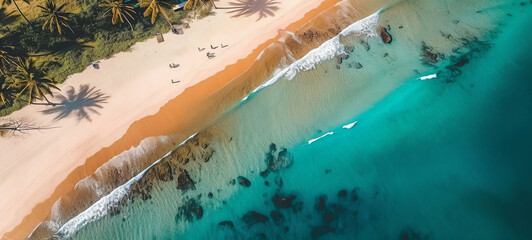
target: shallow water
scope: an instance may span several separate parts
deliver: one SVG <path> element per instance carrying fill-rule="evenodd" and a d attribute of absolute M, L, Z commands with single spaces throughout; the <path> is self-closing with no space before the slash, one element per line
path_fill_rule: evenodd
<path fill-rule="evenodd" d="M 214 152 L 208 162 L 191 161 L 185 168 L 195 182 L 195 188 L 184 191 L 177 189 L 175 181 L 159 182 L 146 200 L 128 201 L 118 214 L 109 214 L 82 225 L 67 224 L 58 232 L 58 236 L 82 239 L 304 239 L 312 238 L 339 239 L 531 239 L 530 225 L 532 190 L 529 174 L 532 169 L 532 129 L 531 60 L 528 56 L 532 34 L 525 31 L 532 19 L 532 3 L 500 0 L 470 2 L 447 0 L 443 1 L 406 1 L 386 6 L 372 18 L 353 24 L 352 29 L 362 29 L 334 39 L 285 69 L 286 74 L 277 76 L 274 83 L 252 94 L 205 131 L 213 136 L 209 143 Z M 374 23 L 383 26 L 390 25 L 392 44 L 385 44 L 377 37 Z M 340 65 L 335 57 L 344 52 L 339 42 L 355 49 Z M 246 187 L 232 181 L 239 176 L 247 178 L 252 186 Z M 295 199 L 275 205 L 273 199 L 276 195 Z M 268 175 L 260 173 L 268 168 L 268 159 L 278 164 Z M 436 73 L 436 78 L 424 80 L 418 78 Z M 199 204 L 203 214 L 196 214 Z"/>

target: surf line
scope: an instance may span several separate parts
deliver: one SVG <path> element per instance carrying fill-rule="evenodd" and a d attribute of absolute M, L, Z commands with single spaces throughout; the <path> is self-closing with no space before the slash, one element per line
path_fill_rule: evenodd
<path fill-rule="evenodd" d="M 308 141 L 308 144 L 311 144 L 316 141 L 329 135 L 333 135 L 335 133 L 333 132 L 328 132 L 319 137 L 312 139 Z"/>
<path fill-rule="evenodd" d="M 146 173 L 153 167 L 160 163 L 163 160 L 168 157 L 177 149 L 182 146 L 198 134 L 196 132 L 183 141 L 176 147 L 170 151 L 132 178 L 127 181 L 127 182 L 111 191 L 108 195 L 104 196 L 97 201 L 85 210 L 62 225 L 56 233 L 61 239 L 71 237 L 76 232 L 88 224 L 101 218 L 107 214 L 109 207 L 119 205 L 121 200 L 129 194 L 131 186 L 136 182 L 143 178 Z M 30 236 L 34 233 L 32 232 Z"/>

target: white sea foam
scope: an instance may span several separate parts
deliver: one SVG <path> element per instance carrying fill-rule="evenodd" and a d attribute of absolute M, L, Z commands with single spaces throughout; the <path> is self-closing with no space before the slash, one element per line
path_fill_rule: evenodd
<path fill-rule="evenodd" d="M 345 36 L 354 34 L 363 35 L 367 37 L 374 37 L 378 36 L 377 29 L 378 19 L 380 11 L 377 11 L 371 15 L 354 23 L 340 32 L 340 34 L 327 41 L 317 48 L 312 50 L 306 55 L 290 66 L 286 74 L 286 77 L 291 80 L 300 72 L 310 70 L 315 68 L 317 64 L 326 60 L 329 60 L 341 54 L 345 54 L 345 46 L 340 43 L 340 35 Z"/>
<path fill-rule="evenodd" d="M 335 133 L 333 132 L 328 132 L 319 137 L 312 139 L 308 141 L 308 144 L 312 144 L 313 142 L 318 141 L 318 140 L 327 136 L 332 135 Z"/>
<path fill-rule="evenodd" d="M 346 54 L 345 50 L 345 46 L 340 43 L 340 35 L 344 36 L 356 34 L 368 37 L 378 37 L 377 28 L 380 10 L 369 16 L 354 23 L 340 32 L 337 36 L 327 41 L 318 47 L 312 50 L 303 57 L 281 70 L 271 78 L 247 95 L 242 101 L 246 101 L 250 96 L 264 88 L 273 84 L 278 81 L 282 77 L 286 77 L 290 80 L 294 78 L 298 73 L 313 69 L 321 62 L 331 59 L 342 54 Z M 287 57 L 292 57 L 290 53 L 288 53 Z"/>
<path fill-rule="evenodd" d="M 437 74 L 432 74 L 431 75 L 423 76 L 416 79 L 418 80 L 427 80 L 437 78 Z"/>
<path fill-rule="evenodd" d="M 359 121 L 354 121 L 356 122 L 353 122 L 349 124 L 344 125 L 343 128 L 346 129 L 350 129 L 355 126 L 358 122 Z"/>
<path fill-rule="evenodd" d="M 120 203 L 120 200 L 127 196 L 133 183 L 134 183 L 143 177 L 144 174 L 151 168 L 157 164 L 162 160 L 170 155 L 173 151 L 170 151 L 147 168 L 124 184 L 116 188 L 112 192 L 105 196 L 100 199 L 95 203 L 87 209 L 70 220 L 62 226 L 56 234 L 60 237 L 65 238 L 69 237 L 78 230 L 93 221 L 95 221 L 102 217 L 106 215 L 109 207 L 116 206 Z M 189 137 L 177 147 L 181 146 L 196 135 L 196 133 Z"/>

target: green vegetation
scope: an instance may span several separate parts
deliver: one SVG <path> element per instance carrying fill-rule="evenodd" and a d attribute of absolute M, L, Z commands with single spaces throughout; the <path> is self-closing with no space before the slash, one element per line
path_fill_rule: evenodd
<path fill-rule="evenodd" d="M 54 0 L 47 0 L 44 6 L 40 5 L 36 6 L 42 10 L 42 15 L 45 20 L 41 30 L 45 30 L 47 28 L 53 33 L 55 29 L 62 35 L 62 28 L 67 27 L 73 33 L 74 33 L 72 29 L 68 23 L 69 21 L 69 16 L 72 14 L 64 10 L 66 3 L 64 3 L 59 5 L 58 6 Z"/>
<path fill-rule="evenodd" d="M 70 75 L 82 71 L 94 61 L 100 59 L 105 59 L 118 52 L 126 50 L 135 43 L 154 36 L 158 32 L 167 32 L 172 24 L 179 24 L 181 20 L 187 17 L 188 12 L 175 12 L 170 9 L 174 1 L 166 0 L 140 0 L 136 1 L 100 0 L 33 0 L 28 4 L 17 5 L 17 9 L 28 16 L 28 22 L 15 15 L 17 11 L 10 6 L 14 4 L 15 0 L 0 0 L 4 5 L 0 9 L 0 116 L 6 115 L 37 99 L 47 101 L 45 96 L 56 84 L 61 83 Z M 17 0 L 17 4 L 23 0 Z"/>
<path fill-rule="evenodd" d="M 171 5 L 170 4 L 161 0 L 142 0 L 139 4 L 139 6 L 146 9 L 144 12 L 143 16 L 146 17 L 151 16 L 151 23 L 154 23 L 156 20 L 159 12 L 164 17 L 171 27 L 172 25 L 170 19 L 165 11 L 163 7 L 168 7 Z"/>
<path fill-rule="evenodd" d="M 30 59 L 23 60 L 19 57 L 19 63 L 18 63 L 13 77 L 15 80 L 9 88 L 21 89 L 17 96 L 18 99 L 21 96 L 27 96 L 27 104 L 32 104 L 35 99 L 44 100 L 49 103 L 52 103 L 47 99 L 46 95 L 49 94 L 53 96 L 51 90 L 52 88 L 60 90 L 54 84 L 53 80 L 46 77 L 46 73 L 42 70 L 36 66 L 34 60 Z"/>
<path fill-rule="evenodd" d="M 132 32 L 134 30 L 132 25 L 129 19 L 133 20 L 134 18 L 135 12 L 134 7 L 123 3 L 123 2 L 119 0 L 111 1 L 107 0 L 106 2 L 99 5 L 101 7 L 108 8 L 107 12 L 105 13 L 111 12 L 112 14 L 112 23 L 114 26 L 117 22 L 117 20 L 120 20 L 120 22 L 124 23 L 124 19 L 125 19 L 131 28 Z"/>
<path fill-rule="evenodd" d="M 192 9 L 194 13 L 194 17 L 196 15 L 197 5 L 198 7 L 198 2 L 204 5 L 205 5 L 205 2 L 202 0 L 187 0 L 187 1 L 184 7 L 185 10 L 189 10 Z"/>

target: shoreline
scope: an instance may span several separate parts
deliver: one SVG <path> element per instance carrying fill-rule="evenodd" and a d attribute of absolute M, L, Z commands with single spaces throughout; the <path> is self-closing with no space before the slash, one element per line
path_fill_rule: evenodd
<path fill-rule="evenodd" d="M 151 136 L 171 135 L 179 132 L 182 137 L 201 128 L 206 126 L 221 113 L 225 110 L 219 103 L 213 102 L 210 96 L 231 83 L 233 79 L 239 77 L 252 67 L 258 56 L 264 57 L 261 52 L 281 38 L 281 33 L 276 36 L 260 44 L 246 57 L 226 66 L 223 70 L 193 85 L 163 105 L 154 116 L 150 114 L 135 121 L 128 127 L 126 133 L 113 143 L 102 148 L 94 154 L 90 155 L 82 165 L 69 172 L 68 176 L 58 185 L 54 187 L 53 194 L 44 201 L 41 201 L 31 209 L 31 213 L 26 215 L 22 221 L 14 228 L 3 234 L 3 238 L 17 238 L 21 236 L 26 236 L 34 229 L 36 225 L 45 220 L 55 202 L 62 196 L 70 192 L 79 181 L 91 175 L 101 166 L 114 156 L 139 145 L 141 140 Z M 334 6 L 340 0 L 325 0 L 320 2 L 319 6 L 305 12 L 304 17 L 288 25 L 284 31 L 293 31 L 303 26 L 311 19 L 315 18 L 320 13 Z M 188 124 L 168 124 L 168 118 L 175 114 L 175 109 L 179 109 L 183 112 L 192 113 L 196 116 L 188 116 Z M 201 116 L 196 107 L 203 107 L 203 113 L 208 113 L 209 117 Z M 218 105 L 218 111 L 209 111 L 206 106 Z M 195 121 L 195 117 L 200 119 L 204 117 L 203 121 L 194 125 L 189 123 Z M 183 105 L 195 111 L 188 112 L 182 109 Z M 162 128 L 152 128 L 158 124 L 162 124 Z M 233 104 L 225 103 L 227 108 Z M 204 104 L 210 101 L 210 104 Z"/>

